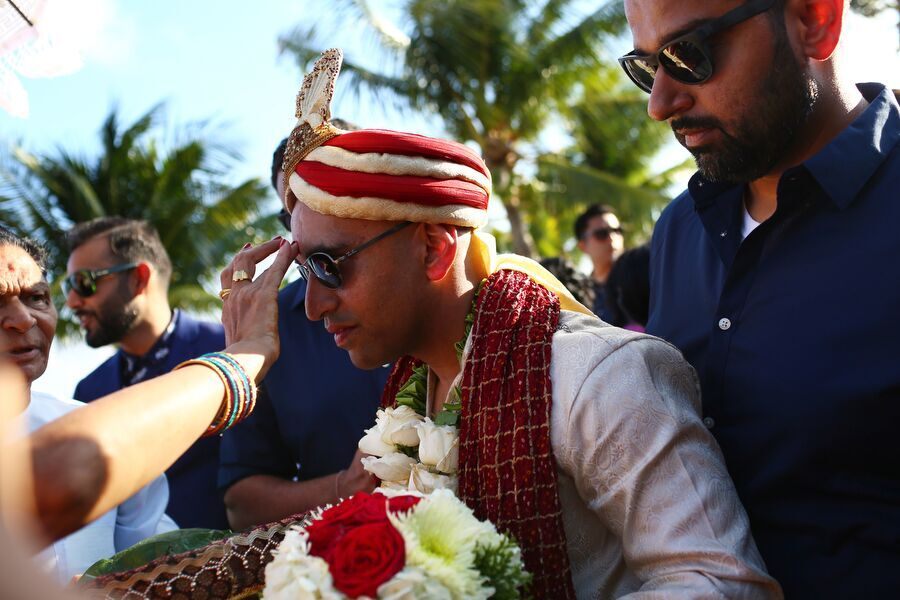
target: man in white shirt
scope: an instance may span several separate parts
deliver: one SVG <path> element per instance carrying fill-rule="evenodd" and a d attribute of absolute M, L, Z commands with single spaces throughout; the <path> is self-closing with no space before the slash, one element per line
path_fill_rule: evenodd
<path fill-rule="evenodd" d="M 18 236 L 0 226 L 0 358 L 17 366 L 24 373 L 28 386 L 45 372 L 57 321 L 57 312 L 51 300 L 45 269 L 46 251 L 34 242 Z M 61 582 L 66 582 L 98 560 L 125 549 L 148 536 L 178 528 L 164 513 L 168 498 L 168 488 L 164 477 L 159 477 L 136 494 L 86 527 L 56 542 L 41 552 L 38 558 Z M 83 404 L 73 400 L 60 400 L 45 394 L 30 392 L 30 402 L 25 411 L 23 429 L 31 432 Z"/>

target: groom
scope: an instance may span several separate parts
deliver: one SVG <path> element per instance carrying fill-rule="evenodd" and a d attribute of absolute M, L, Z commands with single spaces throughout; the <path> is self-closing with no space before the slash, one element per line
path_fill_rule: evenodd
<path fill-rule="evenodd" d="M 480 157 L 462 144 L 382 129 L 344 132 L 329 124 L 329 103 L 342 58 L 338 50 L 325 52 L 303 84 L 297 102 L 298 123 L 290 137 L 284 168 L 288 188 L 285 199 L 302 274 L 309 279 L 305 305 L 309 319 L 323 319 L 336 344 L 362 369 L 398 361 L 384 393 L 389 405 L 415 365 L 428 364 L 427 407 L 435 415 L 456 385 L 461 391 L 459 496 L 481 518 L 487 518 L 519 541 L 536 597 L 617 597 L 637 590 L 695 597 L 780 598 L 780 587 L 766 575 L 716 444 L 698 417 L 697 379 L 675 348 L 657 339 L 607 326 L 578 304 L 554 278 L 532 261 L 515 256 L 495 256 L 491 238 L 476 229 L 485 224 L 492 179 Z M 466 318 L 474 323 L 466 340 Z"/>

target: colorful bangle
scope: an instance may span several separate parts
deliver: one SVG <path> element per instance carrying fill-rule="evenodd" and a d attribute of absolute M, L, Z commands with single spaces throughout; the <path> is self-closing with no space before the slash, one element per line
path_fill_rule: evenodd
<path fill-rule="evenodd" d="M 222 382 L 224 387 L 224 395 L 222 405 L 203 436 L 214 435 L 231 427 L 247 417 L 255 407 L 257 391 L 255 384 L 249 378 L 240 363 L 227 353 L 221 352 L 213 352 L 184 362 L 178 365 L 176 369 L 195 364 L 204 366 L 214 371 Z"/>

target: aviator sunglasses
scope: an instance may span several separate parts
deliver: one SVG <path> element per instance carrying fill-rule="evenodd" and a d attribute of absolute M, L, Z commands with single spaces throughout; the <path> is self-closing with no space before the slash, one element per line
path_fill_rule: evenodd
<path fill-rule="evenodd" d="M 707 42 L 708 38 L 766 11 L 772 7 L 776 0 L 752 0 L 708 22 L 689 33 L 670 41 L 656 52 L 649 55 L 638 54 L 633 51 L 617 59 L 629 77 L 642 91 L 650 93 L 660 65 L 670 77 L 682 83 L 691 85 L 704 83 L 713 75 L 714 67 L 711 50 Z"/>
<path fill-rule="evenodd" d="M 344 261 L 359 253 L 366 248 L 412 224 L 412 222 L 407 221 L 398 224 L 340 256 L 335 258 L 324 252 L 316 252 L 309 255 L 304 263 L 297 263 L 297 267 L 302 279 L 309 281 L 311 275 L 323 285 L 330 289 L 338 289 L 342 283 L 342 278 L 339 265 Z"/>
<path fill-rule="evenodd" d="M 90 297 L 97 292 L 97 281 L 106 276 L 116 273 L 136 268 L 139 263 L 125 263 L 104 269 L 90 270 L 80 270 L 66 277 L 62 282 L 63 290 L 67 294 L 72 291 L 84 298 Z"/>

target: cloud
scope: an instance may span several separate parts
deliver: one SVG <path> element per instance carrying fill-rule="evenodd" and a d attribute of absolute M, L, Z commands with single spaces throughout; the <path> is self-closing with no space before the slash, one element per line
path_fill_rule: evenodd
<path fill-rule="evenodd" d="M 49 2 L 45 10 L 41 27 L 53 40 L 55 45 L 81 55 L 85 62 L 111 66 L 118 66 L 128 62 L 133 54 L 137 31 L 134 20 L 122 14 L 115 0 L 57 0 Z"/>

